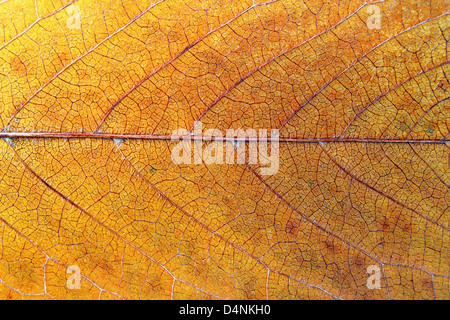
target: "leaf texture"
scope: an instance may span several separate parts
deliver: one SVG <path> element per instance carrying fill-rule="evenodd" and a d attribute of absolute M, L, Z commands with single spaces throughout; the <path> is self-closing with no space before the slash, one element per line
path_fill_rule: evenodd
<path fill-rule="evenodd" d="M 0 179 L 0 296 L 5 299 L 450 299 L 450 80 L 449 53 L 450 27 L 448 1 L 391 0 L 381 1 L 343 0 L 257 0 L 65 1 L 26 1 L 8 0 L 0 2 Z M 196 121 L 201 121 L 204 129 L 280 129 L 279 171 L 271 176 L 261 175 L 259 164 L 175 164 L 170 156 L 176 142 L 166 138 L 179 128 L 193 132 Z M 79 291 L 66 288 L 68 266 L 79 265 L 82 279 Z M 373 291 L 367 287 L 367 268 L 373 264 L 381 268 L 381 288 Z M 368 6 L 378 6 L 382 14 L 381 29 L 368 29 Z M 67 27 L 75 7 L 80 13 L 80 28 Z"/>

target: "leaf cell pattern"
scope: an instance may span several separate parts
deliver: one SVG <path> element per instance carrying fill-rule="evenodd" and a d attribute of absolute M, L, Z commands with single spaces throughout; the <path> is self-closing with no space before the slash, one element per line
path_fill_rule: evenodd
<path fill-rule="evenodd" d="M 0 2 L 0 298 L 9 299 L 450 299 L 450 81 L 449 52 L 450 29 L 449 4 L 447 0 L 370 0 L 120 0 L 6 0 Z M 196 121 L 201 121 L 204 129 L 280 129 L 279 171 L 271 176 L 261 176 L 258 164 L 174 164 L 170 154 L 176 142 L 167 138 L 179 127 L 192 132 Z M 71 291 L 66 285 L 68 266 L 81 267 L 81 289 Z M 381 288 L 373 291 L 366 286 L 370 264 L 381 268 Z M 380 29 L 368 28 L 369 6 L 381 8 Z M 79 27 L 69 27 L 72 19 L 79 19 Z"/>

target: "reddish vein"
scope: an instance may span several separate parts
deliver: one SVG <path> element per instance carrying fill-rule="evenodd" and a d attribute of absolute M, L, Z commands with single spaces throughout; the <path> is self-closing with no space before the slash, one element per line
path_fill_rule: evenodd
<path fill-rule="evenodd" d="M 221 137 L 215 137 L 199 135 L 165 135 L 143 134 L 98 133 L 84 132 L 81 133 L 75 132 L 0 132 L 0 138 L 49 138 L 68 139 L 72 138 L 77 139 L 130 139 L 139 140 L 178 140 L 182 139 L 196 141 L 202 140 L 205 141 L 242 142 L 255 142 L 266 141 L 270 142 L 274 141 L 285 142 L 314 143 L 341 142 L 383 143 L 420 143 L 443 144 L 450 143 L 450 140 L 442 139 L 421 139 L 381 138 L 352 138 L 334 137 L 312 138 L 278 137 L 269 136 L 267 137 L 231 137 L 227 136 Z"/>

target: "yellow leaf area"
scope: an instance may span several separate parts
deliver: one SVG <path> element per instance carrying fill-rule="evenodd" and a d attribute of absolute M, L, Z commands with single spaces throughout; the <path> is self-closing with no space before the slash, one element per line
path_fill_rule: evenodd
<path fill-rule="evenodd" d="M 0 298 L 7 299 L 450 299 L 450 284 L 450 130 L 450 24 L 448 0 L 397 0 L 375 1 L 353 0 L 152 0 L 77 0 L 6 0 L 0 2 L 0 212 Z M 170 156 L 176 141 L 158 139 L 180 128 L 192 130 L 195 121 L 201 121 L 204 129 L 280 129 L 279 171 L 272 175 L 260 175 L 260 164 L 176 164 Z M 369 289 L 367 267 L 375 265 L 381 269 L 380 289 Z M 72 264 L 81 268 L 80 289 L 70 289 L 67 284 Z M 369 28 L 369 22 L 376 9 L 381 13 L 380 28 Z"/>

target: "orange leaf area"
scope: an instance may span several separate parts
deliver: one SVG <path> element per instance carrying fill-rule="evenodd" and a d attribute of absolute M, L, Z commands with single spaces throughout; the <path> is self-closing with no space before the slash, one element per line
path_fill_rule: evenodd
<path fill-rule="evenodd" d="M 7 299 L 450 299 L 450 45 L 449 2 L 444 0 L 307 0 L 133 0 L 58 0 L 0 0 L 0 298 Z M 244 163 L 174 163 L 172 151 L 179 142 L 169 139 L 176 129 L 192 132 L 201 120 L 203 132 L 214 129 L 224 134 L 229 129 L 279 130 L 278 171 L 271 175 L 261 174 L 262 164 L 249 161 L 250 148 L 245 149 Z M 369 288 L 370 266 L 380 269 L 379 288 Z M 221 145 L 237 149 L 255 142 L 224 140 Z M 76 277 L 79 287 L 67 284 Z M 203 151 L 211 144 L 203 142 Z"/>

